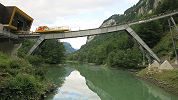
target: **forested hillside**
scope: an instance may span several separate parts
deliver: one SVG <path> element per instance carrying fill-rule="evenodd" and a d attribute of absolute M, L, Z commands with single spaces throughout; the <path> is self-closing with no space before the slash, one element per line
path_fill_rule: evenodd
<path fill-rule="evenodd" d="M 97 36 L 90 42 L 85 45 L 78 51 L 69 57 L 70 60 L 74 60 L 83 61 L 91 63 L 102 64 L 106 64 L 112 67 L 127 67 L 131 68 L 140 67 L 137 65 L 141 65 L 142 61 L 142 53 L 139 49 L 138 45 L 132 37 L 125 32 L 124 31 L 122 32 L 117 32 L 110 34 L 108 34 Z M 155 53 L 159 55 L 162 59 L 167 58 L 171 60 L 173 60 L 175 55 L 173 50 L 172 45 L 167 19 L 167 18 L 164 19 L 144 24 L 132 26 L 133 28 L 138 34 L 149 46 L 149 47 L 153 49 Z M 116 14 L 105 20 L 101 26 L 102 27 L 108 25 L 110 25 L 124 23 L 135 20 L 147 18 L 147 17 L 174 10 L 178 8 L 178 1 L 176 0 L 140 0 L 137 4 L 127 10 L 126 10 L 124 14 Z M 178 22 L 177 17 L 178 16 L 173 16 Z"/>
<path fill-rule="evenodd" d="M 73 48 L 70 43 L 66 42 L 63 42 L 64 48 L 65 46 L 66 54 L 68 54 L 72 53 L 76 51 L 77 50 Z"/>

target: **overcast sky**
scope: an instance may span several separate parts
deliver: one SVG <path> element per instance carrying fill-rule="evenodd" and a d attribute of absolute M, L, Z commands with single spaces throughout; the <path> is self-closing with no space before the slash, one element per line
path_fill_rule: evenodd
<path fill-rule="evenodd" d="M 85 29 L 96 28 L 100 26 L 104 20 L 114 14 L 121 14 L 128 8 L 132 6 L 138 2 L 140 0 L 0 0 L 0 4 L 1 3 L 6 6 L 17 6 L 33 18 L 34 18 L 33 26 L 32 27 L 32 31 L 34 31 L 36 27 L 46 25 L 51 27 L 54 26 L 68 26 L 73 30 Z M 82 37 L 84 38 L 78 38 L 61 40 L 64 41 L 69 42 L 75 49 L 79 49 L 82 45 L 86 43 L 86 37 Z"/>

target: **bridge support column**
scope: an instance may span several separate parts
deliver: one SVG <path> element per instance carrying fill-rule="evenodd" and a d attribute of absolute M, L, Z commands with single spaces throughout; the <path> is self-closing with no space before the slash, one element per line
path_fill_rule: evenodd
<path fill-rule="evenodd" d="M 18 41 L 9 39 L 10 38 L 0 38 L 0 51 L 7 54 L 16 56 L 17 52 L 18 47 L 19 49 L 20 43 Z"/>
<path fill-rule="evenodd" d="M 142 53 L 142 61 L 143 59 L 142 64 L 144 67 L 146 65 L 146 61 L 145 58 L 149 59 L 148 60 L 148 63 L 151 64 L 152 62 L 151 61 L 151 57 L 149 55 L 141 45 L 139 45 L 139 47 Z"/>
<path fill-rule="evenodd" d="M 172 29 L 175 29 L 178 33 L 178 28 L 176 24 L 174 19 L 172 18 L 174 17 L 170 17 L 170 19 L 168 19 L 168 22 L 169 26 L 172 39 L 173 45 L 174 50 L 176 58 L 175 60 L 175 64 L 178 64 L 178 59 L 177 46 L 176 47 L 177 42 L 177 38 L 175 37 L 178 37 L 174 34 Z M 173 25 L 172 26 L 172 24 L 173 24 Z"/>
<path fill-rule="evenodd" d="M 126 29 L 127 32 L 140 44 L 150 55 L 152 57 L 159 62 L 161 62 L 161 61 L 157 56 L 148 46 L 136 33 L 129 25 Z"/>
<path fill-rule="evenodd" d="M 40 36 L 37 41 L 34 45 L 30 50 L 27 55 L 31 55 L 35 50 L 45 39 L 43 36 Z"/>

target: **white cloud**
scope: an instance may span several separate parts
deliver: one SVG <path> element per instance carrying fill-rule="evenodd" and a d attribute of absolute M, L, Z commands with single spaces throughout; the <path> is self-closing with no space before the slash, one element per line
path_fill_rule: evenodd
<path fill-rule="evenodd" d="M 0 0 L 1 3 L 7 6 L 12 6 L 14 5 L 18 7 L 34 18 L 34 22 L 31 30 L 35 30 L 35 28 L 41 25 L 56 26 L 69 26 L 73 29 L 82 29 L 95 28 L 100 26 L 104 20 L 113 14 L 118 13 L 122 13 L 128 8 L 140 0 Z M 82 43 L 81 42 L 80 46 L 75 46 L 78 44 L 75 44 L 69 41 L 74 46 L 78 48 L 82 45 Z M 86 43 L 83 40 L 83 44 Z"/>

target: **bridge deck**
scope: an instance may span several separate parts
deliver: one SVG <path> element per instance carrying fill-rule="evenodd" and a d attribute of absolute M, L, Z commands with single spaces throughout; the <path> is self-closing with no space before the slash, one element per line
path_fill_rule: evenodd
<path fill-rule="evenodd" d="M 127 23 L 123 23 L 123 24 L 121 23 L 120 25 L 116 25 L 107 27 L 96 28 L 92 29 L 82 30 L 74 31 L 62 33 L 49 33 L 41 34 L 37 33 L 29 34 L 20 34 L 18 35 L 20 39 L 21 38 L 36 38 L 40 36 L 44 36 L 46 40 L 47 39 L 57 39 L 55 38 L 59 39 L 70 38 L 81 37 L 94 35 L 103 34 L 105 32 L 109 32 L 107 33 L 111 32 L 120 31 L 125 29 L 125 25 L 126 26 L 130 25 L 128 26 L 139 24 L 151 22 L 157 20 L 168 17 L 178 14 L 178 10 L 176 10 L 170 13 L 166 13 L 160 14 L 156 16 L 151 17 L 147 19 L 139 20 Z"/>

